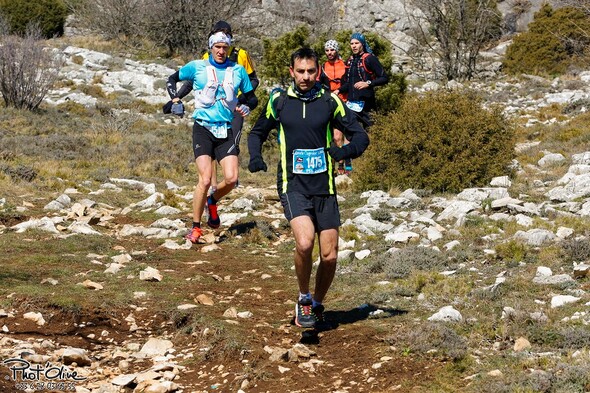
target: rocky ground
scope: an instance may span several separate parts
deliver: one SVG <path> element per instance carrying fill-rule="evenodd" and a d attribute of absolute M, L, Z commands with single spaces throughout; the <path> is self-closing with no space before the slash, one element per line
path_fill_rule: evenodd
<path fill-rule="evenodd" d="M 229 235 L 230 229 L 206 233 L 209 244 L 193 245 L 179 241 L 179 234 L 185 232 L 185 222 L 164 218 L 148 226 L 119 219 L 132 209 L 155 209 L 163 214 L 179 215 L 172 207 L 165 213 L 162 205 L 151 197 L 130 206 L 109 210 L 86 198 L 94 193 L 71 189 L 43 207 L 51 214 L 11 225 L 3 233 L 40 231 L 42 241 L 53 242 L 69 236 L 111 236 L 115 241 L 116 255 L 87 254 L 88 267 L 104 278 L 93 281 L 85 278 L 89 272 L 79 272 L 79 284 L 87 288 L 88 296 L 105 289 L 107 276 L 114 276 L 121 284 L 128 280 L 143 280 L 148 284 L 147 291 L 135 292 L 132 304 L 114 309 L 84 309 L 77 312 L 47 308 L 16 299 L 10 309 L 0 310 L 1 338 L 1 355 L 4 360 L 18 358 L 43 368 L 49 364 L 74 370 L 81 380 L 66 379 L 61 391 L 73 388 L 80 392 L 134 392 L 269 391 L 361 391 L 400 390 L 405 384 L 418 385 L 433 378 L 439 365 L 428 360 L 416 360 L 393 353 L 384 339 L 385 332 L 393 328 L 396 315 L 407 312 L 403 310 L 380 309 L 368 304 L 328 311 L 332 331 L 303 330 L 292 325 L 294 279 L 289 252 L 277 252 L 277 248 L 287 239 L 288 230 L 275 228 L 276 240 L 269 248 L 239 249 L 239 234 Z M 241 229 L 233 221 L 252 212 L 252 206 L 267 206 L 255 210 L 270 220 L 279 221 L 274 192 L 254 189 L 239 189 L 242 196 L 222 210 L 221 218 L 234 231 Z M 180 299 L 177 320 L 160 311 L 149 287 L 173 278 L 188 283 L 167 296 Z M 113 179 L 116 183 L 102 184 L 98 192 L 124 192 L 120 187 L 138 186 L 135 180 Z M 226 329 L 236 330 L 239 339 L 232 343 L 215 343 L 214 337 Z M 22 386 L 11 379 L 2 379 L 3 391 L 17 391 Z M 47 275 L 39 284 L 59 289 L 62 283 Z M 206 323 L 193 326 L 189 319 L 197 316 L 209 318 Z M 128 274 L 130 265 L 146 267 L 134 276 Z M 11 375 L 12 362 L 2 368 L 2 375 Z M 154 184 L 138 184 L 149 193 Z M 49 380 L 29 381 L 49 386 Z M 350 252 L 343 251 L 343 257 L 350 258 Z"/>

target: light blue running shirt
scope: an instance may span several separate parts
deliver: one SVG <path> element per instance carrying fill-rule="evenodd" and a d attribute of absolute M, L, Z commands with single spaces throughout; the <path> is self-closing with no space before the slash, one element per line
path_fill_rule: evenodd
<path fill-rule="evenodd" d="M 215 65 L 215 71 L 219 84 L 223 83 L 227 66 L 233 66 L 233 73 L 234 91 L 236 98 L 239 91 L 246 93 L 253 90 L 250 80 L 244 67 L 238 64 L 229 61 L 222 66 L 213 62 L 211 64 L 209 60 L 194 60 L 181 67 L 179 71 L 179 80 L 193 80 L 193 91 L 202 90 L 208 83 L 207 66 L 211 65 Z M 192 116 L 195 119 L 199 119 L 213 123 L 222 122 L 231 123 L 235 114 L 225 106 L 217 99 L 212 106 L 205 108 L 196 108 Z M 223 88 L 220 87 L 217 92 L 218 95 L 223 93 Z"/>

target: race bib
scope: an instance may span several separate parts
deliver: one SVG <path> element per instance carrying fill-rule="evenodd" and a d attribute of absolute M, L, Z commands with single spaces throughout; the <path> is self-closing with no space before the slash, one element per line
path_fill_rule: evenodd
<path fill-rule="evenodd" d="M 350 101 L 350 100 L 346 102 L 347 107 L 353 111 L 356 112 L 361 112 L 363 109 L 365 102 L 363 101 Z"/>
<path fill-rule="evenodd" d="M 326 155 L 323 147 L 316 149 L 295 149 L 293 152 L 293 174 L 318 174 L 327 171 Z"/>
<path fill-rule="evenodd" d="M 214 123 L 216 124 L 211 124 L 209 130 L 216 138 L 222 139 L 227 138 L 228 132 L 227 123 Z"/>
<path fill-rule="evenodd" d="M 214 122 L 210 123 L 202 120 L 197 120 L 196 122 L 205 128 L 213 134 L 216 138 L 223 139 L 227 138 L 228 132 L 228 124 L 224 122 L 220 122 L 216 123 Z"/>

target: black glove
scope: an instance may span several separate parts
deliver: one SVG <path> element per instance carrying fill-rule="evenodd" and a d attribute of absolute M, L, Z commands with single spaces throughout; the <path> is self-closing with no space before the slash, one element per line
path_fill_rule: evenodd
<path fill-rule="evenodd" d="M 338 147 L 335 142 L 332 142 L 330 147 L 329 150 L 329 155 L 337 162 L 341 161 L 348 157 L 348 153 L 346 149 Z"/>
<path fill-rule="evenodd" d="M 253 173 L 260 171 L 262 171 L 266 172 L 267 170 L 267 166 L 266 164 L 260 156 L 256 156 L 251 158 L 248 167 L 249 171 Z"/>
<path fill-rule="evenodd" d="M 164 114 L 170 114 L 173 102 L 171 100 L 164 104 L 162 108 Z"/>

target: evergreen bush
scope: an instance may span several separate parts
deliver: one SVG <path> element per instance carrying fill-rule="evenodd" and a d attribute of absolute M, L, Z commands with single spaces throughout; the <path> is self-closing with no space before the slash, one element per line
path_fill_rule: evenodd
<path fill-rule="evenodd" d="M 309 46 L 317 52 L 320 64 L 326 61 L 324 50 L 325 40 L 334 39 L 339 43 L 340 48 L 339 53 L 345 62 L 351 54 L 349 41 L 352 34 L 352 30 L 339 31 L 330 35 L 324 34 L 312 39 L 308 28 L 303 25 L 290 32 L 286 33 L 276 39 L 263 39 L 264 53 L 263 61 L 260 67 L 262 80 L 270 81 L 271 85 L 279 85 L 285 89 L 292 81 L 289 71 L 290 59 L 292 53 L 300 47 Z M 403 74 L 390 74 L 393 62 L 391 43 L 375 33 L 369 32 L 364 35 L 373 52 L 391 79 L 387 85 L 376 88 L 377 109 L 379 113 L 386 113 L 396 110 L 399 106 L 407 88 L 407 83 Z"/>
<path fill-rule="evenodd" d="M 523 73 L 556 75 L 565 73 L 571 67 L 582 62 L 588 54 L 588 48 L 590 44 L 590 17 L 581 11 L 570 7 L 566 7 L 554 10 L 550 5 L 546 4 L 535 14 L 533 21 L 528 25 L 528 31 L 520 34 L 515 37 L 512 44 L 508 47 L 503 65 L 506 72 L 510 74 L 516 74 Z"/>
<path fill-rule="evenodd" d="M 377 111 L 383 114 L 396 110 L 399 106 L 407 89 L 407 82 L 403 74 L 392 74 L 391 71 L 393 65 L 392 46 L 390 42 L 374 32 L 368 32 L 364 34 L 368 43 L 372 50 L 374 55 L 378 58 L 389 78 L 389 84 L 375 88 Z M 350 40 L 353 30 L 343 30 L 331 35 L 324 34 L 311 46 L 320 56 L 320 63 L 327 61 L 324 54 L 324 44 L 327 39 L 335 39 L 339 44 L 340 48 L 339 53 L 345 62 L 351 54 L 350 45 Z"/>
<path fill-rule="evenodd" d="M 405 99 L 398 111 L 384 116 L 377 116 L 375 124 L 370 130 L 371 143 L 361 158 L 356 160 L 355 171 L 362 176 L 355 177 L 355 187 L 360 190 L 378 189 L 387 190 L 393 187 L 427 189 L 437 192 L 457 192 L 466 187 L 486 185 L 494 176 L 504 175 L 513 156 L 514 146 L 514 130 L 511 122 L 506 119 L 499 108 L 486 109 L 475 93 L 468 91 L 439 91 Z"/>
<path fill-rule="evenodd" d="M 38 0 L 34 1 L 26 0 L 0 0 L 0 14 L 8 21 L 10 28 L 10 32 L 21 36 L 25 34 L 28 26 L 32 24 L 37 25 L 45 38 L 51 38 L 55 36 L 61 36 L 64 31 L 64 25 L 68 14 L 68 10 L 63 0 Z"/>

